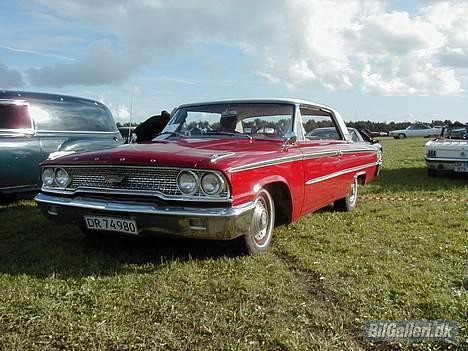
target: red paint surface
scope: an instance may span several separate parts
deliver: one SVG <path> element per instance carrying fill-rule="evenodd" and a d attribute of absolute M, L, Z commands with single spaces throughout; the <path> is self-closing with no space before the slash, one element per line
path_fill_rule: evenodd
<path fill-rule="evenodd" d="M 373 180 L 376 168 L 377 153 L 366 146 L 343 141 L 299 142 L 293 146 L 282 148 L 282 141 L 274 140 L 250 140 L 246 138 L 204 138 L 176 139 L 143 144 L 123 145 L 113 149 L 65 156 L 52 161 L 46 161 L 43 165 L 66 165 L 79 164 L 102 165 L 130 165 L 208 169 L 218 170 L 224 173 L 229 182 L 234 206 L 253 200 L 259 188 L 268 184 L 278 182 L 284 183 L 288 187 L 292 202 L 292 219 L 294 220 L 304 214 L 318 209 L 338 199 L 346 196 L 357 172 L 348 173 L 310 185 L 304 184 L 309 180 L 367 164 L 374 164 L 364 170 L 366 183 Z M 301 159 L 289 162 L 235 172 L 231 172 L 232 168 L 263 161 L 272 161 L 289 156 L 297 156 Z M 343 155 L 322 156 L 318 158 L 303 159 L 300 156 L 328 151 L 337 152 L 343 151 Z M 233 153 L 212 163 L 211 159 L 214 154 L 222 155 L 224 153 Z M 361 152 L 346 153 L 346 150 L 361 150 Z"/>

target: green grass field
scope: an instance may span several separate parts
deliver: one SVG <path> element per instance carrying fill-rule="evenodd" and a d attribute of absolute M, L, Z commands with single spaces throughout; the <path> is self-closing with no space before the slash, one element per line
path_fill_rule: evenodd
<path fill-rule="evenodd" d="M 433 199 L 468 199 L 468 179 L 454 176 L 435 178 L 427 177 L 422 154 L 426 138 L 402 140 L 384 139 L 384 168 L 378 180 L 359 191 L 364 195 L 420 199 L 411 201 L 361 200 L 353 213 L 339 213 L 324 209 L 293 224 L 276 228 L 271 253 L 253 257 L 239 256 L 224 243 L 200 241 L 149 239 L 138 240 L 110 238 L 97 246 L 87 244 L 80 232 L 72 226 L 58 226 L 46 221 L 32 201 L 19 201 L 0 207 L 0 350 L 50 349 L 97 350 L 259 350 L 464 350 L 468 349 L 468 231 L 467 202 L 438 202 Z M 363 339 L 362 322 L 369 319 L 448 319 L 460 322 L 462 336 L 458 345 L 430 343 L 418 344 L 368 344 Z"/>

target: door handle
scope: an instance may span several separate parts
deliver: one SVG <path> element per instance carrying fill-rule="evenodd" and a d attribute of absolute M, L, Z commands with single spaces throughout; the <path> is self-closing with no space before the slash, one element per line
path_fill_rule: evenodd
<path fill-rule="evenodd" d="M 339 151 L 336 153 L 338 154 L 336 155 L 341 157 L 343 155 L 343 151 Z"/>

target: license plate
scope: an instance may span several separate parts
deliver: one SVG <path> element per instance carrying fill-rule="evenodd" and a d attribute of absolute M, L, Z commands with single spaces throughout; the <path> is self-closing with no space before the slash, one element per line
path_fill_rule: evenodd
<path fill-rule="evenodd" d="M 138 234 L 138 231 L 136 223 L 134 220 L 115 218 L 108 217 L 84 216 L 87 228 L 92 230 L 109 231 L 119 232 L 123 233 L 132 234 Z"/>
<path fill-rule="evenodd" d="M 456 163 L 454 166 L 454 171 L 457 172 L 468 172 L 468 162 L 466 163 Z"/>

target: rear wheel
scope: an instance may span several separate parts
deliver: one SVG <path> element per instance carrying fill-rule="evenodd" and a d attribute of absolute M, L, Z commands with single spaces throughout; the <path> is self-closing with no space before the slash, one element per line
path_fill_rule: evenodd
<path fill-rule="evenodd" d="M 334 208 L 339 211 L 342 211 L 347 212 L 352 210 L 356 206 L 358 193 L 358 180 L 359 179 L 355 178 L 353 183 L 352 183 L 350 192 L 347 196 L 334 202 Z"/>
<path fill-rule="evenodd" d="M 272 237 L 275 220 L 275 208 L 273 199 L 268 191 L 263 188 L 258 194 L 255 201 L 256 205 L 253 213 L 249 231 L 244 237 L 244 245 L 245 251 L 249 254 L 255 254 L 265 252 L 268 248 L 270 246 Z"/>

